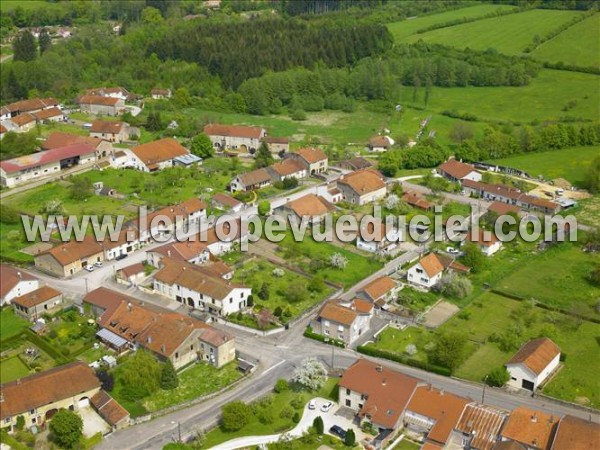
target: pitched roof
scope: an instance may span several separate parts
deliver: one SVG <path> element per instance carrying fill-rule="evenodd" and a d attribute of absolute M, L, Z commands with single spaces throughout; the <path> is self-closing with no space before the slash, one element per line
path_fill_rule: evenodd
<path fill-rule="evenodd" d="M 92 126 L 90 130 L 93 133 L 113 134 L 117 134 L 121 132 L 122 128 L 123 128 L 124 122 L 120 121 L 110 121 L 97 119 L 92 122 Z"/>
<path fill-rule="evenodd" d="M 527 450 L 527 448 L 523 445 L 515 441 L 508 440 L 506 441 L 499 441 L 494 445 L 493 450 Z"/>
<path fill-rule="evenodd" d="M 179 142 L 172 138 L 165 138 L 159 140 L 140 145 L 132 148 L 131 151 L 147 166 L 170 160 L 178 156 L 187 155 L 189 152 Z"/>
<path fill-rule="evenodd" d="M 102 139 L 94 137 L 75 135 L 64 132 L 56 131 L 49 134 L 45 141 L 42 143 L 41 147 L 45 150 L 63 147 L 82 142 L 90 145 L 96 149 L 103 141 Z"/>
<path fill-rule="evenodd" d="M 331 301 L 326 303 L 321 309 L 318 314 L 321 319 L 328 320 L 350 326 L 353 324 L 357 316 L 356 312 L 350 308 L 341 305 L 333 301 Z"/>
<path fill-rule="evenodd" d="M 390 138 L 386 136 L 377 135 L 372 137 L 371 137 L 369 141 L 369 145 L 372 147 L 382 147 L 387 149 L 387 148 L 391 147 L 392 143 L 390 140 Z"/>
<path fill-rule="evenodd" d="M 552 450 L 593 450 L 597 449 L 600 442 L 600 424 L 584 420 L 570 415 L 565 415 L 560 421 L 557 428 L 555 437 L 552 446 Z"/>
<path fill-rule="evenodd" d="M 286 137 L 279 137 L 267 136 L 262 139 L 268 144 L 288 144 L 290 140 Z"/>
<path fill-rule="evenodd" d="M 0 167 L 7 173 L 12 173 L 23 170 L 52 163 L 57 163 L 64 159 L 93 154 L 95 153 L 95 148 L 86 143 L 79 142 L 63 147 L 42 151 L 28 155 L 21 156 L 0 162 Z"/>
<path fill-rule="evenodd" d="M 27 113 L 22 113 L 12 118 L 9 120 L 19 127 L 21 127 L 35 121 L 36 119 L 34 115 L 26 112 Z"/>
<path fill-rule="evenodd" d="M 111 97 L 107 97 L 98 95 L 84 95 L 79 98 L 78 104 L 89 104 L 107 106 L 115 106 L 123 100 Z"/>
<path fill-rule="evenodd" d="M 86 236 L 83 241 L 71 241 L 54 247 L 35 256 L 49 254 L 58 262 L 63 266 L 65 266 L 81 259 L 103 252 L 102 246 L 95 240 L 93 236 Z"/>
<path fill-rule="evenodd" d="M 421 265 L 429 277 L 431 278 L 435 276 L 444 270 L 444 266 L 435 253 L 431 253 L 426 256 L 420 259 L 418 263 Z"/>
<path fill-rule="evenodd" d="M 194 197 L 177 204 L 168 206 L 148 213 L 146 217 L 146 223 L 150 225 L 156 217 L 167 218 L 174 224 L 178 218 L 185 217 L 203 210 L 206 209 L 206 204 L 200 199 Z M 140 218 L 139 217 L 134 219 L 129 224 L 134 227 L 138 227 Z"/>
<path fill-rule="evenodd" d="M 212 198 L 213 201 L 220 204 L 224 206 L 227 206 L 232 208 L 242 204 L 242 202 L 236 199 L 235 198 L 223 193 L 216 193 Z"/>
<path fill-rule="evenodd" d="M 369 302 L 359 298 L 355 298 L 352 302 L 352 304 L 355 310 L 360 314 L 367 314 L 372 312 L 373 308 L 373 304 Z"/>
<path fill-rule="evenodd" d="M 103 390 L 100 390 L 89 400 L 95 408 L 106 422 L 113 426 L 115 426 L 125 419 L 129 418 L 130 415 L 128 411 L 124 408 L 107 393 Z"/>
<path fill-rule="evenodd" d="M 459 420 L 465 407 L 470 402 L 467 399 L 429 386 L 419 386 L 415 391 L 406 408 L 408 410 L 435 420 L 435 424 L 429 432 L 426 438 L 445 444 L 454 427 Z"/>
<path fill-rule="evenodd" d="M 246 186 L 254 186 L 254 185 L 270 181 L 271 177 L 269 173 L 266 168 L 262 168 L 238 175 L 238 179 Z"/>
<path fill-rule="evenodd" d="M 26 308 L 30 308 L 44 303 L 49 300 L 61 295 L 61 292 L 51 287 L 47 286 L 43 286 L 35 290 L 15 298 L 12 301 L 13 304 L 16 304 Z"/>
<path fill-rule="evenodd" d="M 18 101 L 5 106 L 4 109 L 11 113 L 16 112 L 26 112 L 44 109 L 49 107 L 58 105 L 57 99 L 51 98 L 44 98 L 40 99 L 36 98 L 32 99 Z"/>
<path fill-rule="evenodd" d="M 167 96 L 171 94 L 171 90 L 169 89 L 168 89 L 155 88 L 151 90 L 151 94 L 154 95 L 162 95 Z"/>
<path fill-rule="evenodd" d="M 377 171 L 373 169 L 363 169 L 365 170 L 356 171 L 344 176 L 342 179 L 338 180 L 338 184 L 342 184 L 348 186 L 360 196 L 385 188 L 385 184 L 383 180 L 383 176 Z"/>
<path fill-rule="evenodd" d="M 0 297 L 4 298 L 6 294 L 16 286 L 19 282 L 24 281 L 30 281 L 37 280 L 37 278 L 19 269 L 7 264 L 0 264 Z"/>
<path fill-rule="evenodd" d="M 385 295 L 397 286 L 394 280 L 388 276 L 383 276 L 376 279 L 365 286 L 360 290 L 364 292 L 374 301 Z"/>
<path fill-rule="evenodd" d="M 445 269 L 450 269 L 461 272 L 465 273 L 469 273 L 471 269 L 468 267 L 456 261 L 455 258 L 448 255 L 443 254 L 439 253 L 435 255 Z"/>
<path fill-rule="evenodd" d="M 88 293 L 83 299 L 83 304 L 89 304 L 104 310 L 104 311 L 100 317 L 100 321 L 104 320 L 112 315 L 122 302 L 137 304 L 142 303 L 137 299 L 127 295 L 104 287 L 100 287 Z"/>
<path fill-rule="evenodd" d="M 470 164 L 463 163 L 454 159 L 449 159 L 449 160 L 440 165 L 438 169 L 454 178 L 459 179 L 459 180 L 467 176 L 470 172 L 476 171 L 474 166 Z"/>
<path fill-rule="evenodd" d="M 298 155 L 303 159 L 309 164 L 313 164 L 328 159 L 326 154 L 321 150 L 317 148 L 311 147 L 303 148 L 295 151 L 294 153 Z"/>
<path fill-rule="evenodd" d="M 209 136 L 221 136 L 238 137 L 259 139 L 263 135 L 265 130 L 261 127 L 228 125 L 212 124 L 207 124 L 204 128 L 204 133 Z"/>
<path fill-rule="evenodd" d="M 465 408 L 455 428 L 462 433 L 472 436 L 470 447 L 480 450 L 492 450 L 505 420 L 507 416 L 507 412 L 485 405 L 474 403 L 470 403 Z"/>
<path fill-rule="evenodd" d="M 493 201 L 488 208 L 488 211 L 492 211 L 499 215 L 506 215 L 511 212 L 518 213 L 522 210 L 517 206 L 508 204 L 503 202 Z"/>
<path fill-rule="evenodd" d="M 100 383 L 92 369 L 85 362 L 74 362 L 69 364 L 51 369 L 47 371 L 32 375 L 1 385 L 1 389 L 4 399 L 0 413 L 0 420 L 18 415 L 29 411 L 61 400 L 70 398 L 99 387 Z"/>
<path fill-rule="evenodd" d="M 127 278 L 134 275 L 145 272 L 145 267 L 144 263 L 140 262 L 121 268 L 120 271 Z"/>
<path fill-rule="evenodd" d="M 434 206 L 433 204 L 425 199 L 420 195 L 414 192 L 407 191 L 403 195 L 401 199 L 409 205 L 425 210 L 428 210 Z"/>
<path fill-rule="evenodd" d="M 556 427 L 560 417 L 524 407 L 518 407 L 511 412 L 501 433 L 501 437 L 513 440 L 526 445 L 536 447 L 543 450 L 549 449 Z"/>
<path fill-rule="evenodd" d="M 122 94 L 126 96 L 130 96 L 130 94 L 125 88 L 116 86 L 118 87 L 106 87 L 87 89 L 86 92 L 88 94 L 101 96 L 105 96 L 111 94 Z"/>
<path fill-rule="evenodd" d="M 537 207 L 541 208 L 554 210 L 554 209 L 558 208 L 558 204 L 549 200 L 527 194 L 523 194 L 519 197 L 518 201 L 524 203 Z"/>
<path fill-rule="evenodd" d="M 340 387 L 349 389 L 367 396 L 365 403 L 359 413 L 361 417 L 369 416 L 372 422 L 388 428 L 394 428 L 410 400 L 420 380 L 416 379 L 370 361 L 361 358 L 346 370 L 339 383 Z"/>
<path fill-rule="evenodd" d="M 38 120 L 43 120 L 63 115 L 63 113 L 60 109 L 56 107 L 52 107 L 44 110 L 33 113 L 34 117 Z"/>
<path fill-rule="evenodd" d="M 301 172 L 305 170 L 304 166 L 298 161 L 290 158 L 286 158 L 279 162 L 273 164 L 269 167 L 280 176 L 286 176 L 294 174 Z"/>
<path fill-rule="evenodd" d="M 357 157 L 341 162 L 340 161 L 340 165 L 344 164 L 350 167 L 354 170 L 357 170 L 369 168 L 373 166 L 373 164 L 367 159 L 363 157 Z"/>
<path fill-rule="evenodd" d="M 462 181 L 463 186 L 482 191 L 486 192 L 493 195 L 497 195 L 514 200 L 517 200 L 522 194 L 520 190 L 505 185 L 497 184 L 492 184 L 475 181 L 467 179 Z"/>
<path fill-rule="evenodd" d="M 206 243 L 199 240 L 189 240 L 187 241 L 169 243 L 148 251 L 158 253 L 169 258 L 183 262 L 189 261 L 209 249 Z"/>
<path fill-rule="evenodd" d="M 291 209 L 298 217 L 309 216 L 313 217 L 316 216 L 321 216 L 335 209 L 335 207 L 321 197 L 314 194 L 307 194 L 307 195 L 291 201 L 286 204 L 287 208 Z"/>
<path fill-rule="evenodd" d="M 560 348 L 551 340 L 545 337 L 532 340 L 525 344 L 520 349 L 511 359 L 507 364 L 523 364 L 536 375 L 540 374 L 556 356 L 560 355 Z"/>
<path fill-rule="evenodd" d="M 6 133 L 8 131 L 4 125 L 0 124 L 0 134 Z"/>
<path fill-rule="evenodd" d="M 468 232 L 467 241 L 488 247 L 492 246 L 499 241 L 493 231 L 489 231 L 479 228 L 477 233 L 474 237 L 472 232 Z M 489 235 L 488 239 L 485 235 Z"/>

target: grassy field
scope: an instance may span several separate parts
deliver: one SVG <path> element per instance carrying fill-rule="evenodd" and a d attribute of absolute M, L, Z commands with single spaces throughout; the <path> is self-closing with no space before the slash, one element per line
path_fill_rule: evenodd
<path fill-rule="evenodd" d="M 217 391 L 231 384 L 242 376 L 241 372 L 237 369 L 237 365 L 235 362 L 218 369 L 211 365 L 206 363 L 202 363 L 196 364 L 185 370 L 179 374 L 179 386 L 173 390 L 166 391 L 160 390 L 152 395 L 149 399 L 145 400 L 143 404 L 148 411 L 156 411 L 200 397 Z"/>
<path fill-rule="evenodd" d="M 46 7 L 46 8 L 50 8 L 62 10 L 64 6 L 59 3 L 50 2 L 42 0 L 3 0 L 0 7 L 0 11 L 4 12 L 8 12 L 13 10 L 19 6 L 25 10 L 35 10 Z"/>
<path fill-rule="evenodd" d="M 27 376 L 30 372 L 28 367 L 21 361 L 19 357 L 15 356 L 10 358 L 2 360 L 0 364 L 0 383 L 4 383 L 18 379 Z"/>
<path fill-rule="evenodd" d="M 506 121 L 528 123 L 533 121 L 559 119 L 566 116 L 593 120 L 597 120 L 599 114 L 600 90 L 590 88 L 598 83 L 600 77 L 592 74 L 544 69 L 531 82 L 528 86 L 516 87 L 468 87 L 448 88 L 436 87 L 432 88 L 428 105 L 423 114 L 438 113 L 447 110 L 473 114 L 481 121 Z M 409 105 L 413 105 L 411 88 L 401 89 L 401 101 Z M 562 109 L 567 103 L 574 100 L 578 103 L 566 113 Z M 416 107 L 423 107 L 424 88 L 417 98 Z"/>
<path fill-rule="evenodd" d="M 203 448 L 211 448 L 216 445 L 235 438 L 246 436 L 264 435 L 282 432 L 290 429 L 295 426 L 291 417 L 282 417 L 280 411 L 292 409 L 292 415 L 296 412 L 302 413 L 304 406 L 309 399 L 315 397 L 322 397 L 337 401 L 337 385 L 338 379 L 330 378 L 326 383 L 323 388 L 316 392 L 309 392 L 293 385 L 291 389 L 281 393 L 274 393 L 257 401 L 255 411 L 249 423 L 241 429 L 235 432 L 225 432 L 220 428 L 216 428 L 207 433 Z M 271 416 L 271 420 L 259 420 L 264 410 L 268 410 L 266 414 Z M 298 409 L 291 405 L 292 404 L 297 405 Z"/>
<path fill-rule="evenodd" d="M 599 315 L 592 311 L 598 299 L 598 289 L 594 287 L 587 281 L 586 277 L 594 266 L 597 256 L 582 251 L 580 247 L 570 243 L 565 243 L 558 246 L 553 247 L 538 255 L 533 259 L 502 280 L 497 286 L 501 289 L 516 293 L 527 298 L 533 298 L 546 304 L 569 310 L 573 308 L 581 309 L 581 313 Z"/>
<path fill-rule="evenodd" d="M 417 31 L 429 26 L 465 18 L 478 18 L 497 11 L 505 11 L 515 8 L 511 6 L 505 5 L 480 4 L 464 8 L 413 18 L 387 24 L 389 30 L 396 42 L 402 42 L 408 37 L 412 35 L 418 35 Z"/>
<path fill-rule="evenodd" d="M 578 185 L 582 184 L 585 171 L 592 161 L 598 154 L 598 147 L 575 147 L 552 151 L 518 155 L 512 157 L 488 161 L 494 164 L 502 165 L 524 170 L 534 177 L 542 175 L 547 179 L 565 178 L 573 184 Z"/>
<path fill-rule="evenodd" d="M 565 212 L 567 214 L 572 214 L 582 223 L 598 227 L 600 224 L 600 195 L 596 195 L 586 199 L 580 200 L 578 206 L 570 209 Z"/>
<path fill-rule="evenodd" d="M 581 12 L 561 10 L 547 10 L 535 9 L 499 17 L 490 18 L 446 28 L 434 30 L 421 34 L 417 34 L 407 37 L 406 42 L 415 42 L 419 40 L 462 48 L 470 48 L 476 50 L 485 50 L 489 48 L 494 48 L 504 54 L 519 54 L 531 43 L 536 35 L 542 37 L 581 14 Z"/>
<path fill-rule="evenodd" d="M 0 313 L 0 341 L 4 340 L 10 337 L 18 334 L 24 330 L 29 326 L 29 322 L 28 322 L 15 314 L 12 307 L 9 306 L 2 309 Z"/>
<path fill-rule="evenodd" d="M 572 65 L 587 67 L 592 66 L 597 68 L 600 67 L 600 14 L 596 13 L 594 16 L 590 17 L 562 32 L 557 36 L 545 42 L 530 54 L 537 59 L 556 63 L 561 62 Z"/>
<path fill-rule="evenodd" d="M 15 224 L 3 224 L 0 227 L 0 258 L 4 261 L 8 261 L 18 263 L 28 263 L 33 262 L 33 257 L 27 254 L 20 252 L 20 250 L 29 244 L 25 239 L 25 235 L 21 223 Z"/>
<path fill-rule="evenodd" d="M 404 330 L 400 330 L 389 327 L 378 335 L 376 342 L 368 344 L 368 346 L 379 349 L 392 351 L 401 354 L 405 354 L 406 347 L 410 344 L 414 344 L 417 348 L 417 353 L 410 357 L 414 359 L 426 362 L 427 358 L 424 348 L 428 343 L 432 341 L 432 334 L 428 331 L 422 328 L 409 327 Z"/>

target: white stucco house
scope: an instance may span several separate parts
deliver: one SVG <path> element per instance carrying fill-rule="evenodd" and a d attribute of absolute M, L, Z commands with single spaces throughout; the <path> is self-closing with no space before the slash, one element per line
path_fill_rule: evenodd
<path fill-rule="evenodd" d="M 0 286 L 0 306 L 10 303 L 12 299 L 34 291 L 40 287 L 38 279 L 14 267 L 7 264 L 0 264 L 0 277 L 1 281 Z"/>
<path fill-rule="evenodd" d="M 560 361 L 560 349 L 553 341 L 548 338 L 539 338 L 528 342 L 516 353 L 506 365 L 507 370 L 510 374 L 510 379 L 506 385 L 516 388 L 534 391 L 539 388 L 557 368 Z"/>
<path fill-rule="evenodd" d="M 444 269 L 445 268 L 434 253 L 430 253 L 430 254 L 422 258 L 414 265 L 408 269 L 407 276 L 407 282 L 429 289 L 439 282 L 442 276 Z"/>
<path fill-rule="evenodd" d="M 495 235 L 493 232 L 479 229 L 476 233 L 469 232 L 467 237 L 466 242 L 474 243 L 481 251 L 485 255 L 489 257 L 495 254 L 501 249 L 502 243 Z"/>

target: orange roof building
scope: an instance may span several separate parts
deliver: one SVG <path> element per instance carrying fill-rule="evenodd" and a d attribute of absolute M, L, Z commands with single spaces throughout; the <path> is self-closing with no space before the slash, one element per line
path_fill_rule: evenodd
<path fill-rule="evenodd" d="M 519 443 L 527 447 L 542 450 L 549 450 L 555 434 L 560 417 L 524 407 L 518 407 L 511 412 L 501 433 L 501 437 L 503 441 L 511 440 Z"/>
<path fill-rule="evenodd" d="M 548 338 L 540 338 L 530 341 L 522 346 L 506 365 L 511 377 L 507 385 L 517 388 L 534 391 L 555 371 L 559 364 L 560 360 L 560 349 L 553 341 Z"/>
<path fill-rule="evenodd" d="M 0 266 L 0 307 L 9 302 L 14 298 L 36 290 L 39 286 L 39 280 L 33 276 L 19 269 L 8 264 L 1 263 Z"/>
<path fill-rule="evenodd" d="M 570 415 L 566 415 L 560 421 L 557 427 L 555 437 L 550 450 L 596 450 L 600 443 L 600 424 L 578 418 Z"/>
<path fill-rule="evenodd" d="M 376 302 L 379 300 L 384 299 L 386 302 L 390 300 L 397 288 L 397 284 L 395 280 L 388 276 L 382 276 L 365 285 L 360 291 L 366 299 L 372 302 Z"/>
<path fill-rule="evenodd" d="M 494 446 L 497 442 L 502 427 L 508 415 L 508 412 L 485 405 L 474 403 L 470 403 L 465 408 L 455 428 L 456 431 L 460 433 L 463 442 L 468 441 L 467 447 L 479 450 L 493 450 Z"/>
<path fill-rule="evenodd" d="M 371 169 L 365 169 L 348 174 L 339 179 L 337 183 L 338 188 L 342 191 L 344 200 L 349 203 L 361 205 L 379 200 L 385 197 L 387 191 L 383 176 L 378 171 Z"/>
<path fill-rule="evenodd" d="M 314 194 L 307 194 L 307 195 L 291 201 L 274 210 L 276 213 L 280 213 L 284 216 L 294 215 L 301 220 L 305 217 L 311 220 L 324 218 L 323 217 L 327 214 L 335 210 L 335 207 L 323 198 Z"/>
<path fill-rule="evenodd" d="M 452 181 L 459 181 L 467 179 L 474 181 L 479 181 L 482 179 L 482 175 L 477 171 L 473 165 L 460 162 L 455 159 L 450 159 L 438 167 L 438 173 Z"/>
<path fill-rule="evenodd" d="M 189 154 L 188 150 L 181 145 L 178 141 L 172 138 L 166 138 L 140 145 L 132 148 L 130 152 L 134 155 L 133 166 L 138 169 L 147 172 L 151 172 L 174 166 L 174 158 L 185 156 Z"/>

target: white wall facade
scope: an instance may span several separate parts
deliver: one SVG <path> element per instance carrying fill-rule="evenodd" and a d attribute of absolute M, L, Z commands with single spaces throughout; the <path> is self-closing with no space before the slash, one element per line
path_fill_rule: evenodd
<path fill-rule="evenodd" d="M 15 298 L 26 294 L 35 290 L 39 288 L 39 280 L 22 280 L 17 283 L 0 301 L 0 305 L 4 305 L 10 303 L 11 300 Z"/>
<path fill-rule="evenodd" d="M 546 367 L 539 375 L 535 374 L 522 363 L 507 364 L 506 367 L 511 377 L 507 383 L 507 385 L 519 389 L 523 389 L 523 380 L 529 381 L 533 383 L 533 390 L 536 390 L 557 368 L 560 362 L 560 354 L 558 354 Z"/>
<path fill-rule="evenodd" d="M 438 283 L 442 277 L 442 271 L 432 277 L 430 277 L 419 262 L 407 270 L 407 281 L 409 282 L 429 289 Z"/>

